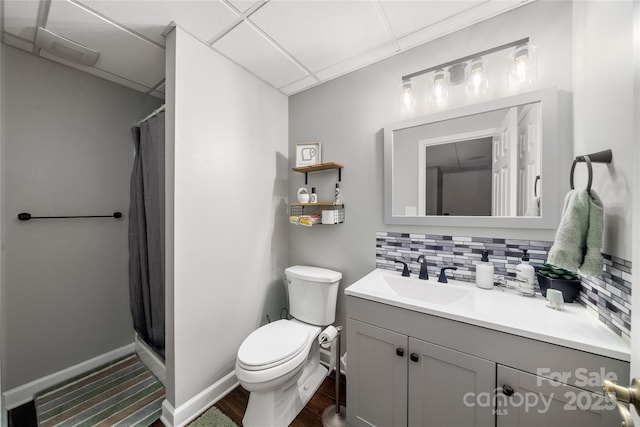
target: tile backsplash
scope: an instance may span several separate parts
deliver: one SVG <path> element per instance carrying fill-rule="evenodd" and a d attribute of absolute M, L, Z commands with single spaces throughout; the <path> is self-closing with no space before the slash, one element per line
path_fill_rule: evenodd
<path fill-rule="evenodd" d="M 416 259 L 423 254 L 429 263 L 429 275 L 436 278 L 442 266 L 456 266 L 457 270 L 448 272 L 448 276 L 461 281 L 475 282 L 475 264 L 480 261 L 483 250 L 489 251 L 489 259 L 494 265 L 494 275 L 515 276 L 515 268 L 519 264 L 523 249 L 527 249 L 530 257 L 530 263 L 536 268 L 545 262 L 548 252 L 552 245 L 549 241 L 453 236 L 392 232 L 376 232 L 376 267 L 386 269 L 400 271 L 402 266 L 394 260 L 406 261 L 414 274 L 420 269 Z M 599 277 L 581 276 L 582 288 L 578 298 L 579 302 L 595 312 L 601 321 L 617 334 L 630 341 L 631 305 L 631 262 L 603 253 L 605 261 L 603 273 Z"/>

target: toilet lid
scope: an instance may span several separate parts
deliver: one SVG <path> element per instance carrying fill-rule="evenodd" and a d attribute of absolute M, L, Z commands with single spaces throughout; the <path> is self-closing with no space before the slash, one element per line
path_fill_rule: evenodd
<path fill-rule="evenodd" d="M 293 358 L 302 351 L 307 341 L 309 334 L 309 330 L 302 325 L 286 320 L 279 320 L 263 326 L 256 330 L 247 337 L 241 345 L 238 351 L 238 360 L 246 369 L 264 369 L 281 364 Z"/>

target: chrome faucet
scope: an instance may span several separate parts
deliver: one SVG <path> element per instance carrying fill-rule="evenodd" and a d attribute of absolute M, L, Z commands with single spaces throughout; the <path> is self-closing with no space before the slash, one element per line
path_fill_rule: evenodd
<path fill-rule="evenodd" d="M 419 279 L 427 280 L 429 279 L 428 272 L 427 263 L 426 259 L 424 255 L 420 255 L 417 259 L 417 262 L 420 264 Z"/>
<path fill-rule="evenodd" d="M 441 268 L 440 274 L 438 280 L 438 282 L 443 283 L 448 283 L 447 277 L 446 274 L 446 270 L 457 270 L 457 267 L 453 266 L 449 266 Z"/>

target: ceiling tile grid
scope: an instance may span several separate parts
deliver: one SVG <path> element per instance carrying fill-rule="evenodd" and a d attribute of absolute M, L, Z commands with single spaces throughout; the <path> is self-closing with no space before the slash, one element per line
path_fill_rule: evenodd
<path fill-rule="evenodd" d="M 71 1 L 52 1 L 50 7 L 46 27 L 50 31 L 100 52 L 95 68 L 111 73 L 149 88 L 164 78 L 165 54 L 164 49 L 112 22 L 84 7 Z"/>
<path fill-rule="evenodd" d="M 288 57 L 276 46 L 247 23 L 243 22 L 223 37 L 214 43 L 213 47 L 235 62 L 250 70 L 275 87 L 279 88 L 308 75 L 306 71 Z"/>
<path fill-rule="evenodd" d="M 213 35 L 219 32 L 237 20 L 238 16 L 233 10 L 224 3 L 219 1 L 185 0 L 178 1 L 142 0 L 135 1 L 93 0 L 77 0 L 78 2 L 126 28 L 136 32 L 160 45 L 165 46 L 164 31 L 171 22 L 175 22 L 185 27 L 190 34 L 202 40 L 206 40 Z"/>
<path fill-rule="evenodd" d="M 164 35 L 169 27 L 176 24 L 220 53 L 286 95 L 293 94 L 485 19 L 533 0 L 466 0 L 452 1 L 430 0 L 118 0 L 4 0 L 2 42 L 156 96 L 163 96 L 157 86 L 164 80 Z M 38 25 L 101 53 L 94 67 L 79 66 L 32 47 Z"/>

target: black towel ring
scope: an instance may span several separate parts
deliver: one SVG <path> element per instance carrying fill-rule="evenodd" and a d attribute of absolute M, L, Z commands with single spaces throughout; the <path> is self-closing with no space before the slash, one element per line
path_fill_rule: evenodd
<path fill-rule="evenodd" d="M 586 190 L 590 196 L 591 185 L 592 187 L 593 173 L 591 161 L 588 155 L 581 156 L 581 157 L 587 165 L 588 169 L 588 181 Z M 570 186 L 573 191 L 574 187 L 574 171 L 577 163 L 579 162 L 577 158 L 572 163 L 570 179 Z"/>

